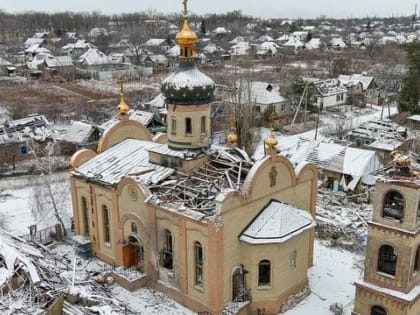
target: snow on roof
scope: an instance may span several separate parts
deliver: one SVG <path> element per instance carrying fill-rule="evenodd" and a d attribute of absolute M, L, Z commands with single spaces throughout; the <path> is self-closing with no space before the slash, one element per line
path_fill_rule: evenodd
<path fill-rule="evenodd" d="M 259 42 L 272 42 L 275 40 L 270 36 L 265 34 L 265 35 L 260 36 L 257 40 Z"/>
<path fill-rule="evenodd" d="M 346 48 L 347 46 L 344 42 L 342 38 L 332 38 L 330 42 L 332 46 L 343 48 Z"/>
<path fill-rule="evenodd" d="M 219 34 L 224 34 L 228 32 L 225 27 L 218 27 L 212 31 L 214 32 L 212 33 Z"/>
<path fill-rule="evenodd" d="M 420 121 L 420 115 L 413 115 L 407 118 L 408 120 L 417 121 L 417 122 Z"/>
<path fill-rule="evenodd" d="M 218 52 L 222 52 L 226 51 L 222 48 L 218 46 L 214 43 L 209 43 L 201 50 L 206 53 L 211 54 Z"/>
<path fill-rule="evenodd" d="M 50 50 L 47 49 L 43 47 L 41 47 L 37 44 L 36 44 L 29 47 L 24 51 L 27 53 L 34 53 L 32 54 L 38 53 L 36 54 L 43 53 L 50 53 Z"/>
<path fill-rule="evenodd" d="M 314 86 L 321 95 L 322 96 L 330 96 L 345 93 L 347 93 L 347 90 L 345 86 L 341 85 L 339 80 L 335 79 L 329 79 L 325 80 L 321 80 L 313 83 Z"/>
<path fill-rule="evenodd" d="M 246 55 L 248 51 L 250 48 L 249 42 L 239 42 L 237 43 L 231 47 L 231 54 L 234 55 Z"/>
<path fill-rule="evenodd" d="M 74 121 L 68 130 L 66 134 L 63 135 L 62 140 L 67 142 L 79 144 L 83 144 L 89 137 L 94 127 L 90 124 L 84 122 L 78 121 Z"/>
<path fill-rule="evenodd" d="M 117 185 L 122 178 L 128 176 L 135 176 L 136 180 L 145 184 L 156 184 L 165 179 L 175 171 L 174 169 L 150 163 L 148 151 L 154 148 L 159 147 L 163 145 L 147 141 L 132 139 L 126 139 L 91 159 L 74 170 L 72 175 L 103 183 L 109 185 Z"/>
<path fill-rule="evenodd" d="M 362 83 L 363 90 L 365 90 L 370 87 L 375 77 L 371 76 L 367 76 L 362 74 L 353 74 L 351 75 L 339 75 L 338 80 L 343 84 L 347 86 L 351 86 L 359 82 Z"/>
<path fill-rule="evenodd" d="M 89 65 L 109 64 L 112 63 L 112 60 L 102 52 L 95 48 L 90 48 L 90 49 L 80 56 L 78 61 L 81 63 L 85 63 Z"/>
<path fill-rule="evenodd" d="M 251 244 L 281 243 L 301 233 L 306 230 L 315 226 L 315 222 L 309 212 L 302 210 L 290 205 L 274 200 L 272 200 L 253 220 L 244 230 L 238 238 L 242 241 Z"/>
<path fill-rule="evenodd" d="M 73 61 L 71 57 L 69 56 L 55 56 L 52 58 L 47 58 L 45 61 L 47 67 L 53 68 L 64 67 L 73 66 Z"/>
<path fill-rule="evenodd" d="M 277 87 L 265 82 L 260 82 L 240 82 L 237 84 L 240 91 L 241 92 L 240 99 L 241 104 L 252 102 L 259 104 L 267 105 L 281 103 L 288 101 L 280 93 Z M 237 100 L 233 95 L 231 101 L 236 102 Z"/>
<path fill-rule="evenodd" d="M 180 49 L 179 45 L 176 45 L 174 46 L 168 50 L 166 52 L 167 55 L 171 57 L 178 57 L 180 54 Z"/>
<path fill-rule="evenodd" d="M 261 43 L 259 46 L 257 54 L 266 53 L 270 50 L 272 54 L 276 54 L 277 53 L 280 46 L 274 42 L 270 41 L 268 41 Z"/>
<path fill-rule="evenodd" d="M 27 117 L 20 119 L 12 121 L 6 121 L 4 124 L 0 125 L 0 143 L 17 143 L 22 142 L 31 138 L 37 141 L 45 141 L 45 139 L 51 136 L 51 131 L 49 128 L 49 123 L 45 116 L 41 115 L 32 115 Z"/>
<path fill-rule="evenodd" d="M 281 45 L 289 47 L 294 47 L 296 49 L 303 47 L 304 45 L 303 41 L 300 40 L 300 39 L 293 37 L 289 37 L 289 38 L 286 42 Z"/>
<path fill-rule="evenodd" d="M 42 45 L 40 44 L 44 43 L 44 39 L 42 38 L 28 38 L 25 42 L 24 44 L 25 48 L 29 48 L 29 47 L 37 45 L 36 46 Z"/>
<path fill-rule="evenodd" d="M 12 63 L 1 57 L 0 58 L 0 66 L 11 66 L 12 64 Z"/>
<path fill-rule="evenodd" d="M 319 38 L 312 38 L 311 40 L 305 43 L 305 48 L 308 49 L 319 49 L 321 45 L 321 39 Z"/>
<path fill-rule="evenodd" d="M 304 161 L 314 164 L 316 167 L 346 175 L 351 175 L 355 181 L 350 188 L 353 189 L 360 179 L 364 184 L 371 185 L 375 185 L 375 179 L 371 172 L 377 171 L 383 166 L 379 159 L 378 155 L 375 151 L 345 146 L 339 144 L 313 140 L 301 139 L 295 147 L 283 152 L 283 155 L 287 156 L 294 165 L 296 165 Z"/>
<path fill-rule="evenodd" d="M 174 87 L 184 88 L 189 87 L 214 86 L 214 81 L 206 75 L 199 71 L 198 67 L 192 67 L 185 69 L 179 69 L 175 72 L 162 81 L 162 86 L 166 84 L 175 85 Z"/>
<path fill-rule="evenodd" d="M 71 43 L 67 44 L 61 48 L 64 50 L 79 49 L 83 49 L 94 48 L 96 47 L 85 40 L 78 40 L 74 43 Z"/>
<path fill-rule="evenodd" d="M 153 113 L 144 111 L 136 110 L 130 110 L 128 115 L 130 120 L 138 121 L 146 127 L 152 122 L 154 115 Z M 117 121 L 117 117 L 116 116 L 111 119 L 107 121 L 99 126 L 100 129 L 105 130 L 107 129 Z"/>
<path fill-rule="evenodd" d="M 159 108 L 164 108 L 166 103 L 166 99 L 162 93 L 161 93 L 155 97 L 155 98 L 150 101 L 146 103 L 145 104 L 145 105 L 149 105 L 150 107 Z"/>
<path fill-rule="evenodd" d="M 366 146 L 374 149 L 378 149 L 388 151 L 393 151 L 399 147 L 410 137 L 409 133 L 405 139 L 402 134 L 406 132 L 406 128 L 401 126 L 390 120 L 384 119 L 378 119 L 376 120 L 370 120 L 363 123 L 357 128 L 354 129 L 347 134 L 347 137 L 359 138 L 364 139 L 368 139 L 372 142 Z"/>
<path fill-rule="evenodd" d="M 161 45 L 165 43 L 166 39 L 156 38 L 152 38 L 148 40 L 143 44 L 143 46 L 152 47 L 156 47 Z"/>

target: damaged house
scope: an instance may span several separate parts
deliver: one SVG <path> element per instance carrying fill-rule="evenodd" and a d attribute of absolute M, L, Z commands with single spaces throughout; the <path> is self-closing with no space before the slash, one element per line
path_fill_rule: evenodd
<path fill-rule="evenodd" d="M 296 146 L 281 153 L 290 159 L 292 163 L 297 164 L 303 161 L 311 163 L 317 167 L 319 178 L 325 186 L 330 188 L 336 191 L 340 189 L 346 191 L 355 190 L 359 184 L 371 186 L 375 184 L 375 179 L 371 174 L 379 169 L 383 166 L 378 155 L 375 151 L 351 147 L 329 142 L 304 139 L 300 139 Z"/>
<path fill-rule="evenodd" d="M 0 126 L 0 164 L 12 165 L 15 168 L 15 162 L 32 159 L 34 158 L 34 154 L 43 155 L 43 153 L 48 144 L 53 141 L 49 121 L 42 115 L 31 115 L 21 119 L 11 121 L 7 121 Z"/>
<path fill-rule="evenodd" d="M 358 147 L 364 148 L 378 152 L 380 158 L 383 163 L 386 163 L 391 160 L 391 153 L 395 150 L 407 151 L 413 142 L 414 138 L 406 127 L 403 127 L 390 120 L 384 119 L 379 119 L 377 120 L 373 120 L 363 123 L 358 127 L 346 134 L 346 139 L 354 143 Z"/>
<path fill-rule="evenodd" d="M 314 220 L 317 189 L 317 171 L 310 163 L 302 163 L 295 168 L 287 158 L 275 154 L 275 143 L 268 142 L 267 156 L 256 163 L 251 162 L 246 153 L 236 147 L 236 134 L 229 135 L 229 147 L 210 148 L 211 104 L 214 98 L 215 82 L 197 69 L 194 61 L 196 36 L 189 26 L 187 13 L 184 12 L 184 25 L 177 38 L 181 51 L 178 69 L 162 82 L 161 90 L 167 100 L 168 124 L 167 142 L 160 138 L 153 141 L 149 131 L 140 122 L 129 119 L 129 109 L 122 92 L 119 107 L 119 119 L 106 130 L 99 142 L 97 151 L 83 149 L 72 156 L 71 163 L 71 188 L 75 233 L 90 243 L 92 254 L 109 264 L 139 269 L 143 276 L 132 280 L 132 288 L 147 286 L 163 292 L 194 311 L 220 314 L 225 310 L 230 313 L 256 313 L 263 309 L 267 313 L 278 313 L 287 298 L 308 286 L 308 269 L 313 263 Z"/>

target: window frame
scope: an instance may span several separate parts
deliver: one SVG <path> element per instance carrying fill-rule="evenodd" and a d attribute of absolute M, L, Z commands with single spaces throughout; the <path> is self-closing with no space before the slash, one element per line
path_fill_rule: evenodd
<path fill-rule="evenodd" d="M 258 287 L 270 287 L 271 285 L 271 261 L 267 259 L 263 259 L 259 261 L 258 266 L 258 281 L 257 283 Z M 268 276 L 268 280 L 263 278 L 264 275 Z"/>
<path fill-rule="evenodd" d="M 193 125 L 192 118 L 190 117 L 186 117 L 185 120 L 185 135 L 192 135 L 193 133 Z"/>
<path fill-rule="evenodd" d="M 204 251 L 202 245 L 199 241 L 195 241 L 194 244 L 194 285 L 202 287 L 204 283 L 204 275 L 203 271 L 204 259 Z"/>
<path fill-rule="evenodd" d="M 84 196 L 82 196 L 81 199 L 82 214 L 83 220 L 83 230 L 84 228 L 83 234 L 88 237 L 90 236 L 90 231 L 89 216 L 89 212 L 87 198 Z"/>
<path fill-rule="evenodd" d="M 109 247 L 111 244 L 111 240 L 110 221 L 110 214 L 109 209 L 104 203 L 102 206 L 102 218 L 103 232 L 104 244 L 107 244 Z"/>

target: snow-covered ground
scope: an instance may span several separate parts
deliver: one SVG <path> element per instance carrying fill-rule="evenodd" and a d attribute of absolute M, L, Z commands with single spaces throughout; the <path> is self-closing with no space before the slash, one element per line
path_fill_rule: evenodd
<path fill-rule="evenodd" d="M 339 303 L 343 305 L 345 310 L 344 315 L 350 314 L 353 307 L 355 292 L 354 282 L 362 277 L 362 271 L 359 267 L 362 257 L 348 251 L 326 246 L 320 241 L 315 241 L 315 250 L 314 265 L 309 272 L 309 283 L 312 293 L 303 301 L 294 308 L 283 314 L 290 315 L 302 315 L 306 314 L 317 315 L 324 315 L 331 314 L 329 310 L 329 306 L 335 303 Z"/>
<path fill-rule="evenodd" d="M 29 226 L 33 224 L 38 224 L 38 230 L 44 228 L 47 223 L 42 217 L 34 215 L 32 210 L 34 203 L 33 197 L 35 188 L 39 186 L 40 176 L 22 176 L 20 177 L 13 177 L 0 179 L 0 223 L 4 222 L 4 228 L 8 231 L 15 235 L 22 235 L 29 234 Z M 63 173 L 54 174 L 55 182 L 54 186 L 65 185 L 69 183 L 69 177 L 67 172 L 61 172 Z M 67 213 L 66 219 L 69 219 L 71 212 L 71 206 L 70 193 L 59 198 L 68 198 L 65 200 L 61 200 L 59 203 L 65 205 L 62 212 Z M 49 220 L 48 224 L 49 226 L 53 225 Z M 69 224 L 68 220 L 65 224 Z"/>

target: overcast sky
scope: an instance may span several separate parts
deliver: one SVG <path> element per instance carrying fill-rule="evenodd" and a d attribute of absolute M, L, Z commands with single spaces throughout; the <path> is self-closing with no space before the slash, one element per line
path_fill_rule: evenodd
<path fill-rule="evenodd" d="M 189 0 L 190 11 L 200 14 L 209 13 L 218 13 L 239 10 L 246 14 L 262 17 L 317 17 L 321 15 L 340 18 L 345 17 L 399 16 L 413 14 L 415 3 L 420 3 L 420 0 L 301 0 Z M 39 0 L 35 1 L 25 0 L 0 0 L 0 9 L 10 12 L 15 12 L 32 10 L 52 12 L 67 11 L 89 11 L 98 10 L 106 14 L 141 11 L 150 9 L 165 13 L 180 12 L 182 8 L 182 0 Z"/>

